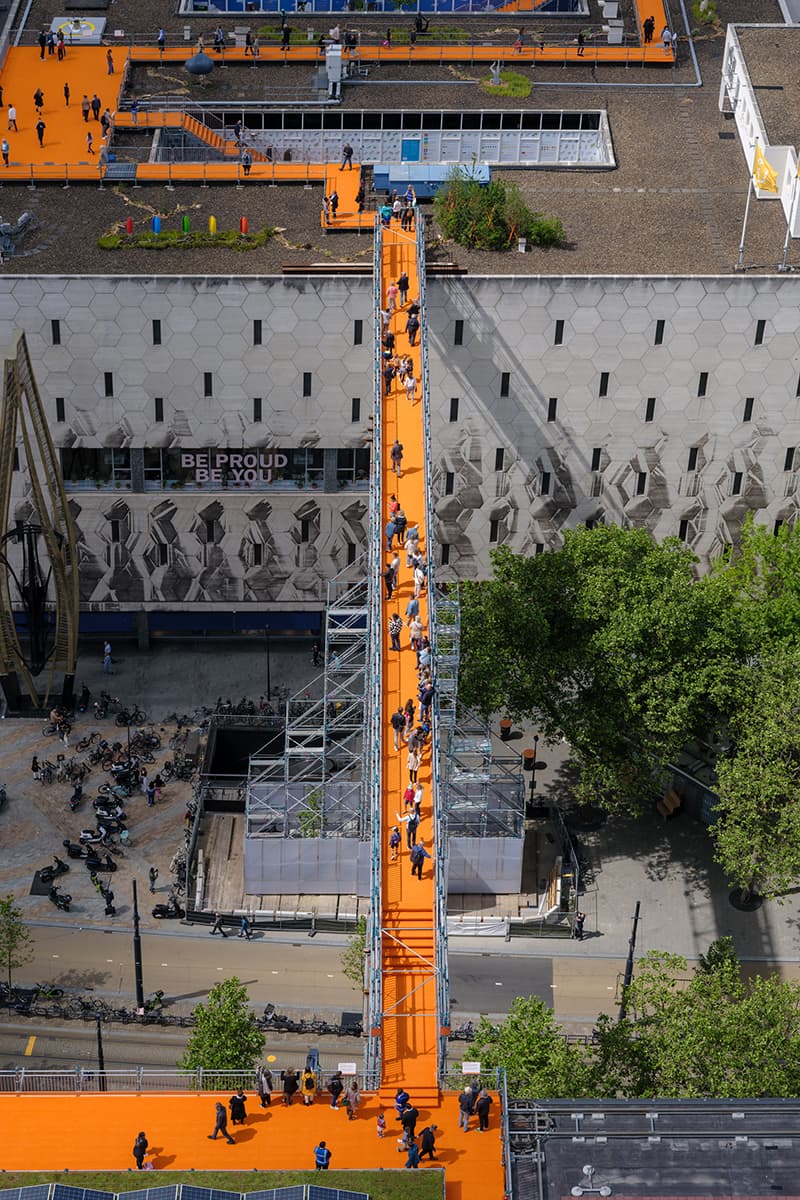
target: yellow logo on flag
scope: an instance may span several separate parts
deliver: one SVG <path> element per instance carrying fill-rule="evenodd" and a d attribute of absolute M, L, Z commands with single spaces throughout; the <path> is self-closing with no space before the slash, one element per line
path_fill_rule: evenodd
<path fill-rule="evenodd" d="M 778 194 L 777 179 L 777 173 L 769 163 L 760 147 L 756 145 L 753 167 L 753 179 L 756 187 L 760 190 Z"/>

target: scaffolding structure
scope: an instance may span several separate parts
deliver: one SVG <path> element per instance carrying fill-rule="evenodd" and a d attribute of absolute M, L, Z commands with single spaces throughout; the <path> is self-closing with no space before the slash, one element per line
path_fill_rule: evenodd
<path fill-rule="evenodd" d="M 325 622 L 324 671 L 312 684 L 285 701 L 285 747 L 282 759 L 268 753 L 268 744 L 250 757 L 247 785 L 247 836 L 316 837 L 342 836 L 367 841 L 371 831 L 370 807 L 364 757 L 370 706 L 376 703 L 374 686 L 368 686 L 369 592 L 368 574 L 353 582 L 353 570 L 367 570 L 365 557 L 329 582 Z M 322 690 L 319 697 L 311 699 L 308 692 Z"/>

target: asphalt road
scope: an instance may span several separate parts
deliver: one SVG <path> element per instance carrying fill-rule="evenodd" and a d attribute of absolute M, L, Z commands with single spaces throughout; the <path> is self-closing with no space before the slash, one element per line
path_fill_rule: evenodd
<path fill-rule="evenodd" d="M 327 1014 L 362 1008 L 359 994 L 341 972 L 341 941 L 334 944 L 319 939 L 291 942 L 211 937 L 207 930 L 176 928 L 142 935 L 143 976 L 145 993 L 161 988 L 185 1013 L 206 996 L 210 987 L 219 980 L 235 974 L 247 985 L 253 1003 L 258 1006 L 271 1002 L 281 1011 Z M 91 991 L 124 1004 L 135 996 L 131 931 L 119 929 L 106 931 L 45 925 L 35 927 L 35 959 L 14 975 L 18 983 L 51 982 L 75 991 Z M 551 958 L 508 957 L 499 949 L 472 954 L 452 953 L 448 964 L 454 1021 L 481 1013 L 498 1014 L 506 1012 L 516 995 L 539 995 L 549 1006 L 553 1002 Z"/>

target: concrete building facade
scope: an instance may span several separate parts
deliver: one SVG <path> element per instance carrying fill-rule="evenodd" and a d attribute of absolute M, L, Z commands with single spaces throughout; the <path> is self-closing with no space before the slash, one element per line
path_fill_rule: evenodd
<path fill-rule="evenodd" d="M 151 627 L 188 626 L 317 628 L 327 580 L 355 561 L 365 543 L 373 388 L 372 282 L 367 278 L 340 278 L 308 277 L 7 277 L 0 340 L 8 344 L 16 327 L 26 333 L 72 501 L 81 554 L 81 598 L 85 627 L 125 629 L 144 611 Z M 679 536 L 706 563 L 734 540 L 748 511 L 770 526 L 796 517 L 800 429 L 800 282 L 790 276 L 728 277 L 481 277 L 430 279 L 427 308 L 439 580 L 482 577 L 490 571 L 489 551 L 500 543 L 529 554 L 557 546 L 565 529 L 580 523 L 611 521 L 647 526 L 656 537 Z M 23 460 L 16 479 L 14 520 L 29 513 L 30 490 Z"/>

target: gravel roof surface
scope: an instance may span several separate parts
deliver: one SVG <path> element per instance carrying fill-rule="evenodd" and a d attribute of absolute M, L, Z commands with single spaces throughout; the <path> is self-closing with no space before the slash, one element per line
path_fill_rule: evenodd
<path fill-rule="evenodd" d="M 738 34 L 751 82 L 757 93 L 757 100 L 771 145 L 800 145 L 800 80 L 797 73 L 797 62 L 800 55 L 800 27 L 784 27 L 780 29 L 739 29 Z"/>
<path fill-rule="evenodd" d="M 725 33 L 721 30 L 695 40 L 703 88 L 651 86 L 671 81 L 664 74 L 648 72 L 644 89 L 576 87 L 577 76 L 559 71 L 558 87 L 536 75 L 537 85 L 526 102 L 494 100 L 492 106 L 518 108 L 606 108 L 618 164 L 617 170 L 526 170 L 494 172 L 518 185 L 534 210 L 562 218 L 569 240 L 566 248 L 525 254 L 474 252 L 439 242 L 430 206 L 423 207 L 428 219 L 429 262 L 449 261 L 478 274 L 663 274 L 731 272 L 736 257 L 748 180 L 739 142 L 716 103 Z M 371 262 L 371 237 L 352 234 L 323 235 L 318 221 L 323 188 L 249 186 L 238 192 L 233 184 L 204 189 L 193 186 L 89 189 L 2 189 L 3 218 L 13 219 L 25 208 L 35 216 L 35 227 L 19 246 L 21 253 L 3 269 L 17 273 L 272 274 L 287 264 Z M 240 216 L 247 216 L 251 229 L 267 224 L 281 231 L 265 248 L 245 253 L 230 250 L 100 251 L 96 238 L 131 214 L 140 228 L 158 211 L 175 228 L 178 216 L 188 211 L 198 229 L 214 214 L 220 229 L 237 228 Z M 372 76 L 367 86 L 346 88 L 345 108 L 479 108 L 487 103 L 466 64 L 461 79 L 447 69 L 411 67 L 402 72 L 412 89 Z M 761 272 L 775 271 L 786 230 L 778 204 L 752 205 L 745 262 Z M 776 0 L 722 0 L 725 20 L 778 21 Z M 137 26 L 145 30 L 160 19 L 159 3 L 143 0 L 136 4 Z M 263 71 L 228 70 L 230 90 L 249 90 Z M 308 68 L 278 68 L 289 87 L 309 81 Z M 111 25 L 125 22 L 134 0 L 115 0 Z M 641 83 L 642 72 L 628 72 L 626 82 Z M 43 11 L 47 0 L 35 0 L 34 9 Z M 688 66 L 681 66 L 682 83 L 688 82 Z M 792 245 L 789 260 L 800 255 Z M 138 72 L 134 86 L 143 86 Z"/>

